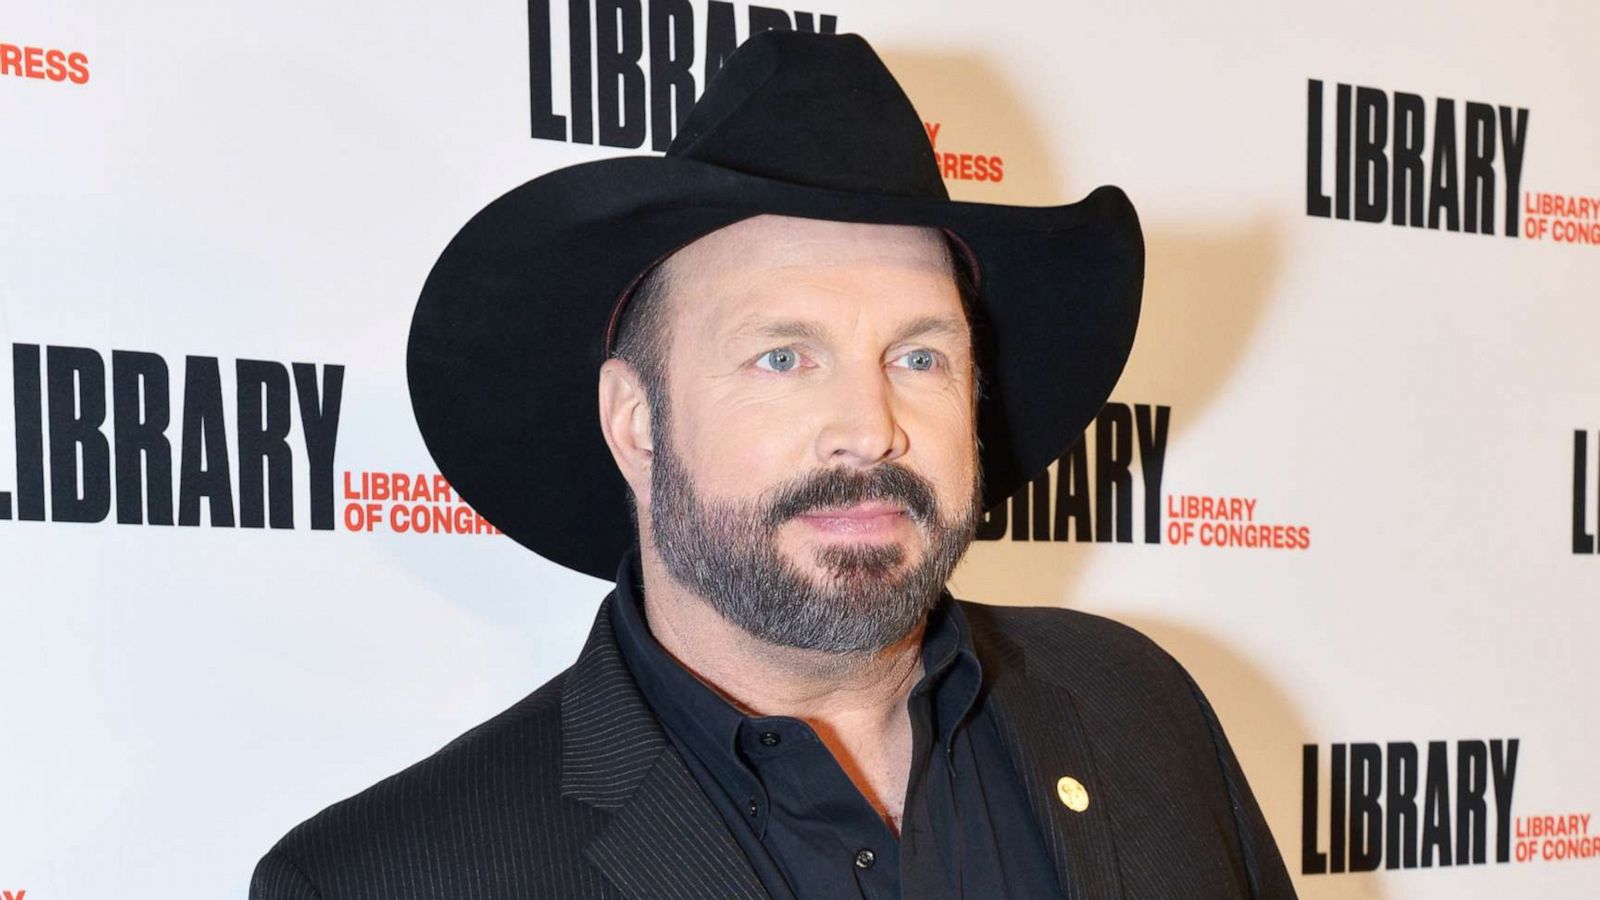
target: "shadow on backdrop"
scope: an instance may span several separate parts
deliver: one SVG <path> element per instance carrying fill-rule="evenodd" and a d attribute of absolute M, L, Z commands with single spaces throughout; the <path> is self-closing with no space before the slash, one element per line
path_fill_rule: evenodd
<path fill-rule="evenodd" d="M 953 199 L 1012 205 L 1046 205 L 1065 202 L 1056 173 L 1060 151 L 1035 126 L 1039 110 L 1019 103 L 1016 94 L 984 57 L 971 54 L 930 54 L 888 45 L 877 48 L 886 65 L 892 71 L 926 125 L 938 125 L 933 141 L 935 152 L 1000 158 L 1002 175 L 999 180 L 958 179 L 946 178 L 946 186 Z"/>

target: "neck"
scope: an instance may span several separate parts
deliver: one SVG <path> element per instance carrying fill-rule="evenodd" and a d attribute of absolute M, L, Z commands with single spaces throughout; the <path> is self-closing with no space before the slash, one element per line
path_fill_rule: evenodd
<path fill-rule="evenodd" d="M 893 830 L 898 830 L 911 758 L 911 732 L 906 700 L 922 673 L 921 649 L 924 625 L 888 647 L 869 652 L 837 653 L 779 646 L 760 639 L 724 618 L 709 602 L 672 579 L 659 558 L 646 547 L 642 560 L 645 617 L 654 638 L 679 664 L 746 714 L 761 716 L 791 716 L 807 722 L 853 782 Z"/>

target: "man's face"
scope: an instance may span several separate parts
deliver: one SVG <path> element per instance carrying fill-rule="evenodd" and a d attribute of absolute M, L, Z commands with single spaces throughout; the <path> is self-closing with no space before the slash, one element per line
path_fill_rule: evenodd
<path fill-rule="evenodd" d="M 977 515 L 978 473 L 971 336 L 939 234 L 929 229 L 762 216 L 719 230 L 676 253 L 668 263 L 667 409 L 657 422 L 648 513 L 656 548 L 673 577 L 703 595 L 734 623 L 772 643 L 836 652 L 878 649 L 907 635 L 930 607 L 971 538 Z"/>

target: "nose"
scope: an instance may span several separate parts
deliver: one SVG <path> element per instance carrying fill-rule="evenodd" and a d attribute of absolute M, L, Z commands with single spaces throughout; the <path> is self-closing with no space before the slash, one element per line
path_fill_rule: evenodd
<path fill-rule="evenodd" d="M 910 441 L 897 418 L 892 386 L 882 366 L 864 363 L 841 369 L 818 401 L 825 405 L 821 412 L 822 425 L 816 438 L 816 456 L 821 465 L 843 465 L 862 468 L 897 459 L 905 454 Z"/>

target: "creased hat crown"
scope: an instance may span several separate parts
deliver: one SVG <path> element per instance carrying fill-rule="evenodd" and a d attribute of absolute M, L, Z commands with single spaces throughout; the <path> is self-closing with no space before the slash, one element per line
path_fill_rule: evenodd
<path fill-rule="evenodd" d="M 666 153 L 788 183 L 835 190 L 907 197 L 948 198 L 927 133 L 911 102 L 868 43 L 858 35 L 821 35 L 771 30 L 753 37 L 732 54 L 709 84 Z"/>

